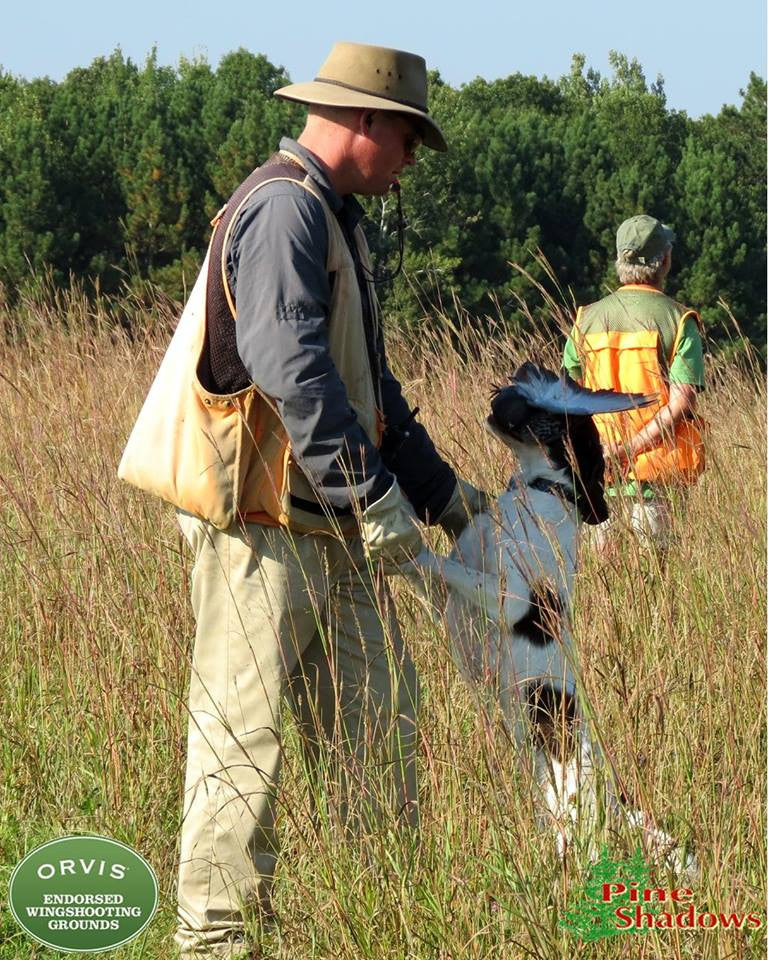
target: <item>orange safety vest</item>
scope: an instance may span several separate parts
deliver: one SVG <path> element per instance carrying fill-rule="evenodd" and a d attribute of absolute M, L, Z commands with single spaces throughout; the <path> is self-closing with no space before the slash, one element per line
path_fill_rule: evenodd
<path fill-rule="evenodd" d="M 659 302 L 649 301 L 642 317 L 625 298 L 619 310 L 608 313 L 610 297 L 587 308 L 579 308 L 573 333 L 573 339 L 581 360 L 584 386 L 594 390 L 604 389 L 658 395 L 658 401 L 650 406 L 612 414 L 595 415 L 594 420 L 602 439 L 607 443 L 625 443 L 642 429 L 669 401 L 669 384 L 663 373 L 661 358 L 665 358 L 667 370 L 674 358 L 686 318 L 692 316 L 698 321 L 698 315 L 652 288 L 644 285 L 625 285 L 612 297 L 631 291 L 652 291 L 660 295 Z M 676 424 L 674 434 L 659 446 L 639 455 L 635 460 L 628 479 L 658 483 L 692 484 L 706 466 L 699 417 L 683 419 Z M 677 323 L 671 350 L 666 354 L 660 332 L 660 323 Z"/>

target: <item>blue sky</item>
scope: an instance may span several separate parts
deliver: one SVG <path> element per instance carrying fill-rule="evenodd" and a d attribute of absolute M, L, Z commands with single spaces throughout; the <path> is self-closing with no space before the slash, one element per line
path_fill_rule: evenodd
<path fill-rule="evenodd" d="M 420 53 L 450 84 L 459 85 L 479 75 L 489 80 L 517 72 L 557 78 L 568 71 L 573 52 L 584 52 L 589 66 L 608 74 L 608 50 L 615 49 L 639 60 L 649 80 L 663 74 L 669 106 L 697 115 L 717 112 L 723 103 L 739 103 L 739 89 L 744 87 L 751 69 L 766 77 L 766 17 L 764 0 L 730 0 L 724 3 L 707 3 L 700 0 L 667 0 L 661 3 L 546 0 L 485 0 L 456 4 L 434 0 L 398 0 L 345 2 L 314 0 L 200 2 L 196 0 L 136 0 L 118 4 L 81 0 L 3 3 L 0 63 L 6 71 L 27 77 L 46 75 L 56 79 L 119 46 L 128 57 L 141 62 L 155 44 L 160 62 L 174 64 L 181 57 L 205 56 L 214 65 L 223 54 L 241 45 L 287 68 L 293 80 L 310 80 L 335 40 L 349 40 L 394 46 Z"/>

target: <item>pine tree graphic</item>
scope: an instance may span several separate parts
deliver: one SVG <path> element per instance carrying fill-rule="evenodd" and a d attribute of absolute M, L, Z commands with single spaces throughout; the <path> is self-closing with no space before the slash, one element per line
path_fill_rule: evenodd
<path fill-rule="evenodd" d="M 643 934 L 648 932 L 648 927 L 617 928 L 616 909 L 630 904 L 629 892 L 613 897 L 610 903 L 603 901 L 603 884 L 620 882 L 629 888 L 630 882 L 635 881 L 639 890 L 651 886 L 650 868 L 644 859 L 640 847 L 628 860 L 615 860 L 610 858 L 607 849 L 604 845 L 599 859 L 591 869 L 589 877 L 578 891 L 572 904 L 560 920 L 560 925 L 586 942 L 590 942 L 623 934 Z M 659 904 L 642 903 L 643 913 L 653 913 Z"/>

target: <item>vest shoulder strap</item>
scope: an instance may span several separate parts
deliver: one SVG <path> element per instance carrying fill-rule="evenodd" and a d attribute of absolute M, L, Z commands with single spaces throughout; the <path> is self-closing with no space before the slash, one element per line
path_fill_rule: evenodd
<path fill-rule="evenodd" d="M 676 333 L 670 354 L 668 360 L 670 367 L 677 352 L 684 328 L 685 321 L 691 316 L 695 321 L 700 333 L 702 332 L 702 326 L 700 316 L 696 311 L 687 308 L 683 308 L 683 312 L 679 318 Z"/>
<path fill-rule="evenodd" d="M 321 193 L 310 185 L 307 173 L 297 158 L 290 154 L 278 152 L 249 175 L 238 187 L 213 220 L 213 233 L 210 244 L 210 258 L 206 290 L 206 337 L 198 368 L 199 381 L 213 393 L 227 394 L 239 391 L 250 383 L 250 377 L 239 356 L 236 340 L 236 309 L 227 278 L 226 257 L 232 230 L 239 214 L 255 192 L 266 184 L 276 181 L 292 181 L 306 189 L 320 201 L 329 227 L 329 256 L 337 247 L 331 211 Z"/>
<path fill-rule="evenodd" d="M 208 283 L 208 308 L 212 306 L 212 300 L 217 300 L 223 297 L 234 318 L 235 313 L 231 295 L 226 281 L 225 262 L 225 253 L 233 225 L 244 205 L 257 189 L 273 180 L 285 180 L 302 181 L 306 176 L 306 171 L 298 162 L 276 153 L 261 166 L 252 171 L 238 187 L 217 215 L 211 247 L 211 263 L 221 267 L 209 272 Z"/>

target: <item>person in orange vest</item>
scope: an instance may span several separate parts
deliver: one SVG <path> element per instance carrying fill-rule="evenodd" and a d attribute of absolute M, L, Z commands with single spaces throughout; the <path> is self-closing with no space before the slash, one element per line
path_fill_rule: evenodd
<path fill-rule="evenodd" d="M 704 370 L 700 318 L 695 311 L 664 294 L 663 287 L 672 265 L 673 230 L 652 216 L 642 214 L 625 220 L 618 229 L 616 270 L 621 287 L 601 300 L 580 308 L 563 353 L 563 365 L 568 374 L 588 388 L 659 395 L 656 405 L 595 417 L 603 444 L 610 485 L 606 492 L 619 507 L 627 506 L 630 523 L 642 541 L 665 545 L 670 533 L 670 490 L 694 484 L 704 467 L 704 447 L 695 411 L 698 392 L 704 389 Z M 607 544 L 611 520 L 596 529 L 595 545 L 600 548 Z"/>

